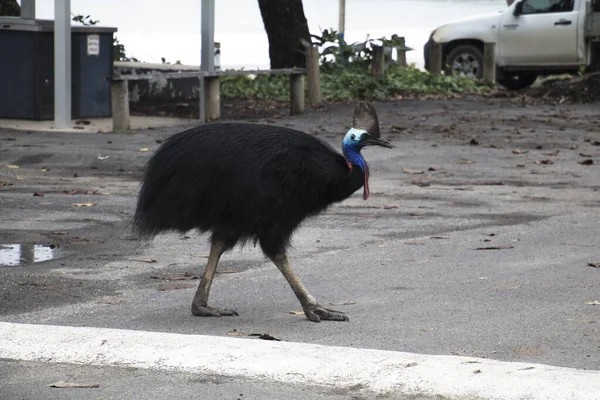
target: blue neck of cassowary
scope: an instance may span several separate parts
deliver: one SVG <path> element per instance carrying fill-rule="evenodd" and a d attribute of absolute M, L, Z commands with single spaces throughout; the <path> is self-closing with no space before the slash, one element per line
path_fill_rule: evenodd
<path fill-rule="evenodd" d="M 367 168 L 367 164 L 365 160 L 360 152 L 361 148 L 353 145 L 343 145 L 343 153 L 346 159 L 352 164 L 359 166 L 364 173 Z"/>

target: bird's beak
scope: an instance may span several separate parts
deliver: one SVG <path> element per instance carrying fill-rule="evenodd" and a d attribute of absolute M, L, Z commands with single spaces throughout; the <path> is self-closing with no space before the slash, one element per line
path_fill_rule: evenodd
<path fill-rule="evenodd" d="M 368 134 L 365 134 L 361 142 L 366 146 L 371 145 L 375 145 L 388 148 L 392 148 L 394 147 L 391 143 L 384 139 L 376 137 L 374 137 Z"/>

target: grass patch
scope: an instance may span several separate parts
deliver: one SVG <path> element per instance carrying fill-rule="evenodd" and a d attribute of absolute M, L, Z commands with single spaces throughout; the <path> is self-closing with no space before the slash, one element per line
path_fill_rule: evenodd
<path fill-rule="evenodd" d="M 321 93 L 325 101 L 378 100 L 392 99 L 401 96 L 409 96 L 429 94 L 446 95 L 487 91 L 488 87 L 482 85 L 477 82 L 466 78 L 441 75 L 433 75 L 412 66 L 402 68 L 392 64 L 383 77 L 375 77 L 371 75 L 370 71 L 362 66 L 349 64 L 344 67 L 334 68 L 323 68 L 321 72 Z M 226 98 L 252 98 L 260 100 L 269 100 L 286 101 L 289 97 L 289 78 L 285 76 L 276 76 L 260 75 L 255 77 L 247 76 L 221 76 L 221 97 Z"/>

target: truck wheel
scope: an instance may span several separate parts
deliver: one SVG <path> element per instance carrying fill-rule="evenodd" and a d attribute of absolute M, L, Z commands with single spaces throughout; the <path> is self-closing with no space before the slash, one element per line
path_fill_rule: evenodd
<path fill-rule="evenodd" d="M 536 73 L 526 72 L 514 73 L 504 72 L 504 77 L 498 83 L 510 90 L 517 90 L 522 89 L 528 87 L 534 83 L 538 76 Z"/>
<path fill-rule="evenodd" d="M 460 45 L 450 51 L 446 58 L 445 73 L 448 75 L 454 75 L 472 78 L 481 79 L 483 75 L 483 55 L 481 50 L 477 47 L 473 45 Z"/>

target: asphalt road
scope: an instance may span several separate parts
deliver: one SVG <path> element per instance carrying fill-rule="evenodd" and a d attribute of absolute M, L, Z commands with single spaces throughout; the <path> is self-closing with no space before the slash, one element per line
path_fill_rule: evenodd
<path fill-rule="evenodd" d="M 442 355 L 455 355 L 544 364 L 590 370 L 600 370 L 599 318 L 600 269 L 587 265 L 599 263 L 600 141 L 597 105 L 522 105 L 506 100 L 472 99 L 445 101 L 406 101 L 376 104 L 384 136 L 393 142 L 395 149 L 368 149 L 364 152 L 371 169 L 371 198 L 363 202 L 360 192 L 302 225 L 294 237 L 291 264 L 320 304 L 347 312 L 351 321 L 313 323 L 293 313 L 302 309 L 279 271 L 251 245 L 224 255 L 211 294 L 212 305 L 237 309 L 239 317 L 197 318 L 190 315 L 191 299 L 198 281 L 189 278 L 202 273 L 208 251 L 207 238 L 190 231 L 188 236 L 162 235 L 150 243 L 138 243 L 129 231 L 142 166 L 161 140 L 182 128 L 139 131 L 131 135 L 23 132 L 0 130 L 0 244 L 55 245 L 56 259 L 27 265 L 0 267 L 0 321 L 238 337 L 265 333 L 285 341 Z M 351 120 L 352 105 L 334 105 L 293 118 L 259 121 L 288 126 L 316 134 L 338 145 Z M 41 367 L 25 362 L 1 361 L 0 371 L 26 370 L 44 384 L 60 377 L 59 369 L 46 377 Z M 282 388 L 245 385 L 260 398 L 275 398 Z M 171 379 L 168 374 L 141 372 L 144 378 L 155 383 Z M 214 387 L 227 395 L 243 391 L 236 385 Z M 127 375 L 111 374 L 122 385 L 129 385 Z M 28 397 L 25 387 L 16 385 L 10 391 Z M 106 373 L 88 366 L 85 373 Z"/>

